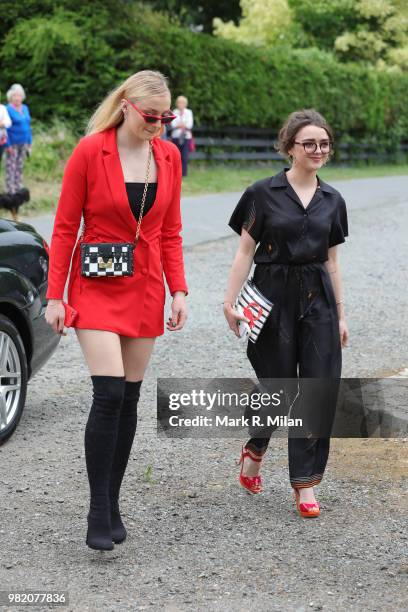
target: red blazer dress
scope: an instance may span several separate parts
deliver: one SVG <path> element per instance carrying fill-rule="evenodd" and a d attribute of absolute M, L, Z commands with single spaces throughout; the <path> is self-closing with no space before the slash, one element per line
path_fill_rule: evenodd
<path fill-rule="evenodd" d="M 153 138 L 153 153 L 158 171 L 156 199 L 152 207 L 142 218 L 139 240 L 134 252 L 134 275 L 129 277 L 83 277 L 80 271 L 80 243 L 76 242 L 82 214 L 85 222 L 84 242 L 134 242 L 137 222 L 130 207 L 116 141 L 116 128 L 111 128 L 82 138 L 75 148 L 65 168 L 50 247 L 47 299 L 62 299 L 72 256 L 72 261 L 68 287 L 68 303 L 79 313 L 72 326 L 77 328 L 105 330 L 132 337 L 154 337 L 164 333 L 164 313 L 165 293 L 163 271 L 171 294 L 178 290 L 188 291 L 185 278 L 182 248 L 180 207 L 181 173 L 180 154 L 175 144 Z"/>

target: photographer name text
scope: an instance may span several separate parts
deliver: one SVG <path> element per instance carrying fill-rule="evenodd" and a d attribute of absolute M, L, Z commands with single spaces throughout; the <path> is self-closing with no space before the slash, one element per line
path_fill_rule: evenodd
<path fill-rule="evenodd" d="M 263 421 L 260 416 L 254 415 L 249 418 L 243 416 L 235 418 L 226 416 L 218 416 L 212 417 L 199 415 L 189 418 L 172 415 L 168 420 L 170 426 L 175 427 L 260 427 L 270 426 L 289 427 L 302 427 L 304 421 L 300 418 L 293 419 L 286 416 L 269 416 Z"/>

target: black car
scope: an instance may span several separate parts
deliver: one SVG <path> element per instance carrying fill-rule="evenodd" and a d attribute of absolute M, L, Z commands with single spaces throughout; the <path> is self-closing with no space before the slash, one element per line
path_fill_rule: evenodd
<path fill-rule="evenodd" d="M 45 321 L 45 316 L 48 267 L 48 245 L 31 225 L 0 218 L 0 444 L 6 440 L 14 431 L 21 417 L 25 403 L 28 381 L 41 367 L 57 348 L 60 338 Z"/>

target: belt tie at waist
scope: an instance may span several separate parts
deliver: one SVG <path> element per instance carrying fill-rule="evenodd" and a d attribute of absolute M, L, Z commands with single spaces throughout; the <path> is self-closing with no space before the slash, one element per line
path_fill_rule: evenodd
<path fill-rule="evenodd" d="M 298 279 L 299 279 L 302 285 L 304 271 L 308 268 L 316 271 L 319 273 L 323 289 L 323 292 L 329 305 L 335 306 L 335 301 L 333 298 L 333 289 L 331 285 L 331 281 L 327 271 L 323 263 L 308 263 L 304 264 L 300 263 L 274 264 L 269 265 L 280 265 L 283 277 L 283 290 L 285 291 L 288 283 L 289 271 L 294 270 Z M 303 318 L 307 311 L 313 303 L 313 299 L 304 312 L 299 318 L 298 320 Z M 279 311 L 279 318 L 278 325 L 280 322 L 280 316 L 281 308 Z"/>

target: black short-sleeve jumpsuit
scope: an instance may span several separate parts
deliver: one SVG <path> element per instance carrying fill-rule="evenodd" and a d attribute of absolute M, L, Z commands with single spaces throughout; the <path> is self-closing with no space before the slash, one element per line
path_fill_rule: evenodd
<path fill-rule="evenodd" d="M 328 260 L 328 248 L 344 242 L 348 232 L 346 203 L 338 191 L 318 178 L 318 187 L 309 205 L 305 208 L 287 179 L 286 168 L 273 177 L 257 181 L 244 192 L 229 221 L 230 227 L 240 234 L 243 227 L 258 244 L 254 258 L 254 281 L 262 293 L 273 302 L 274 307 L 255 344 L 248 342 L 247 355 L 259 379 L 290 378 L 316 378 L 339 379 L 341 375 L 342 359 L 336 300 L 329 274 L 324 263 Z M 328 458 L 330 438 L 304 438 L 288 437 L 289 474 L 292 487 L 310 487 L 321 482 Z M 261 456 L 266 450 L 272 430 L 264 437 L 251 438 L 245 446 Z"/>

